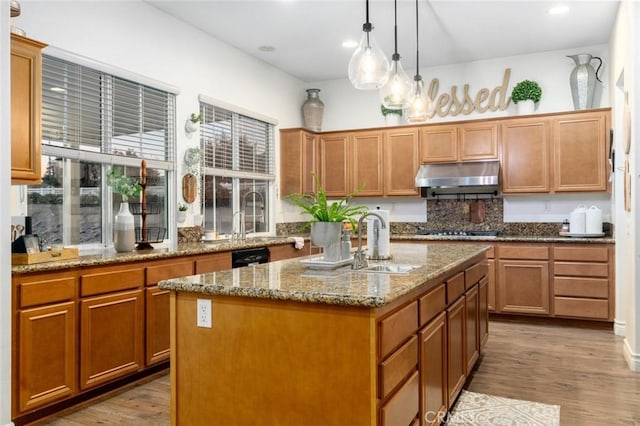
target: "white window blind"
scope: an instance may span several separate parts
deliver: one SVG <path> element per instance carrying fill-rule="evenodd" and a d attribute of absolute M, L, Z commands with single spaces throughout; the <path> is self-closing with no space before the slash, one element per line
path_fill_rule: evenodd
<path fill-rule="evenodd" d="M 43 145 L 138 158 L 170 163 L 174 161 L 175 95 L 86 67 L 43 54 L 42 121 L 42 131 Z"/>
<path fill-rule="evenodd" d="M 275 179 L 274 168 L 274 148 L 273 125 L 269 123 L 202 102 L 200 102 L 200 112 L 202 116 L 201 127 L 201 148 L 204 154 L 204 166 L 210 174 L 214 174 L 222 176 L 257 177 L 271 180 Z"/>

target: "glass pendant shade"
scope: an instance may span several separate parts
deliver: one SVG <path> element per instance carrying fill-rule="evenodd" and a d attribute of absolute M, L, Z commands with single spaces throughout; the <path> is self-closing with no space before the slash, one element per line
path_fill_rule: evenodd
<path fill-rule="evenodd" d="M 383 106 L 388 109 L 396 110 L 404 109 L 408 104 L 408 97 L 411 87 L 411 83 L 398 58 L 397 60 L 394 59 L 391 63 L 391 68 L 389 77 L 386 83 L 380 90 L 380 99 Z"/>
<path fill-rule="evenodd" d="M 420 76 L 416 74 L 415 80 L 408 97 L 408 105 L 404 115 L 405 115 L 408 123 L 419 123 L 427 121 L 432 112 L 432 101 L 424 89 L 424 83 Z"/>
<path fill-rule="evenodd" d="M 348 75 L 351 82 L 356 89 L 367 90 L 373 90 L 381 88 L 387 81 L 389 74 L 389 62 L 385 55 L 375 42 L 373 34 L 365 29 L 360 42 L 350 60 L 348 68 Z"/>

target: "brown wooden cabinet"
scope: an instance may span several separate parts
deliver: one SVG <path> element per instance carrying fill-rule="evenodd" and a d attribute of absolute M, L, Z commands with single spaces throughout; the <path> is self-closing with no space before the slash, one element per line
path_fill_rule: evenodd
<path fill-rule="evenodd" d="M 468 376 L 479 357 L 479 320 L 480 304 L 478 288 L 478 283 L 465 292 L 465 338 L 465 352 L 466 356 L 465 373 Z"/>
<path fill-rule="evenodd" d="M 481 279 L 478 285 L 479 298 L 478 325 L 479 351 L 481 355 L 484 347 L 488 341 L 489 331 L 488 310 L 489 280 L 487 275 Z"/>
<path fill-rule="evenodd" d="M 584 112 L 580 114 L 571 114 L 555 116 L 551 119 L 552 127 L 552 144 L 554 151 L 554 167 L 553 192 L 599 191 L 606 191 L 608 187 L 608 151 L 609 143 L 609 112 Z"/>
<path fill-rule="evenodd" d="M 47 45 L 15 34 L 11 34 L 11 148 L 11 176 L 12 184 L 39 184 L 41 180 L 41 97 L 42 63 L 41 50 Z"/>
<path fill-rule="evenodd" d="M 470 122 L 453 124 L 424 126 L 420 130 L 420 159 L 422 163 L 428 163 L 493 160 L 498 159 L 498 125 L 496 121 L 484 120 L 476 122 Z"/>
<path fill-rule="evenodd" d="M 352 186 L 350 192 L 357 191 L 357 196 L 384 196 L 383 153 L 383 133 L 379 132 L 362 132 L 354 133 L 351 137 L 352 151 L 351 162 L 352 180 L 351 178 Z"/>
<path fill-rule="evenodd" d="M 320 180 L 325 192 L 328 197 L 342 197 L 351 192 L 352 186 L 351 180 L 350 139 L 349 133 L 338 133 L 324 134 L 320 136 Z"/>
<path fill-rule="evenodd" d="M 419 134 L 417 128 L 403 128 L 385 131 L 384 162 L 385 184 L 384 196 L 415 196 L 419 195 L 419 188 L 415 188 L 415 175 L 419 165 Z"/>
<path fill-rule="evenodd" d="M 457 126 L 449 124 L 444 125 L 433 125 L 420 128 L 420 159 L 421 163 L 454 162 L 458 160 L 457 151 Z"/>
<path fill-rule="evenodd" d="M 501 123 L 501 143 L 502 189 L 503 193 L 546 193 L 550 191 L 551 174 L 550 157 L 550 126 L 548 120 L 543 117 L 506 120 Z"/>
<path fill-rule="evenodd" d="M 508 313 L 539 314 L 549 315 L 550 311 L 549 290 L 549 249 L 546 245 L 501 244 L 498 247 L 498 311 Z"/>
<path fill-rule="evenodd" d="M 318 172 L 319 152 L 318 144 L 320 139 L 317 134 L 304 129 L 286 129 L 280 131 L 280 196 L 282 197 L 295 193 L 306 193 L 315 192 L 315 186 L 313 174 Z"/>
<path fill-rule="evenodd" d="M 424 425 L 439 425 L 448 410 L 447 401 L 447 341 L 446 312 L 442 311 L 421 330 L 419 335 L 420 347 L 420 385 L 421 389 L 420 410 L 423 415 Z"/>
<path fill-rule="evenodd" d="M 615 298 L 613 284 L 614 269 L 612 260 L 614 255 L 612 245 L 572 245 L 568 247 L 553 247 L 553 268 L 554 272 L 553 287 L 553 311 L 555 316 L 608 320 L 614 320 L 614 302 Z"/>
<path fill-rule="evenodd" d="M 446 325 L 447 329 L 447 372 L 448 408 L 452 407 L 458 394 L 462 390 L 466 377 L 466 370 L 467 366 L 465 348 L 465 297 L 461 296 L 454 303 L 449 305 L 446 312 L 447 317 L 447 321 Z"/>

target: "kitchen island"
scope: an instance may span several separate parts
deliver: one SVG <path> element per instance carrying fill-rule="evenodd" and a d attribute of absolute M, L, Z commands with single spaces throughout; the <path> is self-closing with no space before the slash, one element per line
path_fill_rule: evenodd
<path fill-rule="evenodd" d="M 415 265 L 415 269 L 405 274 L 389 274 L 352 271 L 347 266 L 334 270 L 311 270 L 296 259 L 162 281 L 159 288 L 171 291 L 171 338 L 172 424 L 279 425 L 308 424 L 337 425 L 415 424 L 434 423 L 451 407 L 478 358 L 487 336 L 487 287 L 485 253 L 487 245 L 436 245 L 392 244 L 392 263 Z M 197 301 L 210 304 L 211 327 L 199 327 L 196 320 L 203 315 Z"/>

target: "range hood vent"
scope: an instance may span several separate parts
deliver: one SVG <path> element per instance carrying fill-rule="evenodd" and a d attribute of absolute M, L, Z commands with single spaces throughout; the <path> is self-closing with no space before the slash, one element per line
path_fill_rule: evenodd
<path fill-rule="evenodd" d="M 496 191 L 499 186 L 499 161 L 487 161 L 485 162 L 474 162 L 452 163 L 421 165 L 417 173 L 415 180 L 416 187 L 427 188 L 456 190 L 467 193 L 474 192 L 483 192 Z"/>

